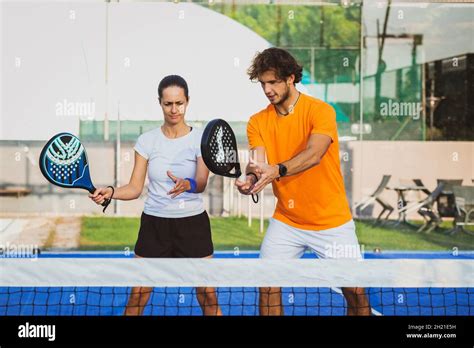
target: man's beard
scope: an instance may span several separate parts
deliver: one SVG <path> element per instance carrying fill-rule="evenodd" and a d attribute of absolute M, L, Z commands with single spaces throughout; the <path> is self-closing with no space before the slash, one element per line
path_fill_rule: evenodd
<path fill-rule="evenodd" d="M 285 101 L 288 100 L 290 92 L 290 90 L 288 87 L 287 89 L 282 96 L 279 102 L 273 105 L 279 106 L 282 106 Z"/>

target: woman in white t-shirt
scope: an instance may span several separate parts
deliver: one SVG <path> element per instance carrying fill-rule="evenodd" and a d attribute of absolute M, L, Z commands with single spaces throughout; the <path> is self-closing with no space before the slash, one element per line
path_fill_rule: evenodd
<path fill-rule="evenodd" d="M 142 192 L 147 171 L 149 180 L 148 194 L 142 215 L 139 233 L 135 248 L 135 255 L 139 257 L 160 258 L 211 258 L 213 253 L 213 246 L 209 218 L 204 208 L 201 192 L 206 188 L 209 172 L 202 159 L 200 148 L 202 132 L 187 125 L 184 118 L 189 99 L 187 82 L 181 77 L 176 75 L 169 75 L 161 81 L 158 88 L 159 101 L 163 111 L 164 122 L 162 126 L 140 135 L 135 146 L 135 163 L 129 184 L 119 187 L 98 188 L 90 197 L 97 205 L 108 199 L 132 200 L 139 198 Z M 153 289 L 149 287 L 134 287 L 125 310 L 125 315 L 141 315 Z M 211 288 L 196 288 L 197 298 L 204 315 L 222 315 L 218 305 L 215 290 Z"/>

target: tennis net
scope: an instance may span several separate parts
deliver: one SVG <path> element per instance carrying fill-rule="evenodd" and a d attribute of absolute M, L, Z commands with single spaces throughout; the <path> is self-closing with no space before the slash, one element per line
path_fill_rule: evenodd
<path fill-rule="evenodd" d="M 281 301 L 285 315 L 306 315 L 338 316 L 347 314 L 349 307 L 342 288 L 363 289 L 372 315 L 474 315 L 474 260 L 403 259 L 391 260 L 317 260 L 205 259 L 133 259 L 89 258 L 39 258 L 35 259 L 0 259 L 0 315 L 93 315 L 123 315 L 128 302 L 131 307 L 140 305 L 129 301 L 134 287 L 143 287 L 139 298 L 150 291 L 149 298 L 143 311 L 143 315 L 202 315 L 205 309 L 215 310 L 215 305 L 207 300 L 206 293 L 211 293 L 211 287 L 215 289 L 218 304 L 223 315 L 258 315 L 261 302 L 260 288 L 281 288 L 281 295 L 264 292 L 265 296 L 277 296 Z M 272 306 L 275 302 L 264 302 L 262 306 Z M 199 302 L 198 296 L 204 296 L 204 301 Z"/>

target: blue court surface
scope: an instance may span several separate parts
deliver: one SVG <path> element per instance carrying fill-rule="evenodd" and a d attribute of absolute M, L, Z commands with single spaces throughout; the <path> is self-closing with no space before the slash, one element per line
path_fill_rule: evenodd
<path fill-rule="evenodd" d="M 0 315 L 93 315 L 122 315 L 131 289 L 123 287 L 52 287 L 48 288 L 2 287 L 0 291 Z M 474 288 L 366 288 L 373 315 L 427 316 L 436 315 L 474 315 Z M 340 316 L 346 314 L 347 306 L 339 288 L 283 288 L 282 293 L 285 315 L 317 316 Z M 146 315 L 203 315 L 195 295 L 195 288 L 154 288 L 153 292 L 144 313 Z M 254 288 L 218 288 L 218 301 L 224 315 L 258 315 L 258 289 Z M 474 259 L 474 252 L 460 252 L 456 254 L 445 252 L 384 252 L 382 253 L 365 253 L 365 258 L 370 259 L 406 258 L 415 259 Z M 43 253 L 39 257 L 50 258 L 61 257 L 113 258 L 134 257 L 123 253 L 107 252 L 86 252 L 84 253 Z M 215 253 L 215 258 L 257 258 L 259 253 L 254 252 L 226 253 Z M 304 258 L 314 258 L 313 254 L 305 254 Z"/>

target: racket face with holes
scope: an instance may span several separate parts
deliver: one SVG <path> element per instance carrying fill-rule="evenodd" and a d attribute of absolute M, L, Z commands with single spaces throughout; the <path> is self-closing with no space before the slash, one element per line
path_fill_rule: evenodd
<path fill-rule="evenodd" d="M 45 178 L 51 183 L 58 186 L 66 188 L 78 188 L 85 189 L 92 193 L 96 190 L 91 181 L 87 156 L 86 152 L 84 147 L 78 138 L 72 134 L 68 133 L 59 133 L 50 139 L 44 147 L 40 155 L 39 164 L 41 171 Z"/>
<path fill-rule="evenodd" d="M 201 142 L 201 151 L 203 160 L 210 171 L 218 175 L 236 178 L 240 177 L 242 173 L 241 172 L 238 156 L 237 141 L 234 133 L 231 127 L 225 120 L 219 119 L 215 119 L 208 123 L 204 130 Z"/>

